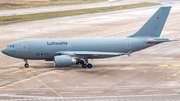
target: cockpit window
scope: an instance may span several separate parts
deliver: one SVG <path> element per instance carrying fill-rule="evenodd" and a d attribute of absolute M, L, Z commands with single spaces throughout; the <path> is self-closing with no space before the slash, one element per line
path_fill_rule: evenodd
<path fill-rule="evenodd" d="M 14 45 L 9 45 L 7 46 L 6 47 L 14 48 L 16 46 Z"/>
<path fill-rule="evenodd" d="M 12 48 L 16 47 L 14 45 L 10 45 L 11 49 Z"/>

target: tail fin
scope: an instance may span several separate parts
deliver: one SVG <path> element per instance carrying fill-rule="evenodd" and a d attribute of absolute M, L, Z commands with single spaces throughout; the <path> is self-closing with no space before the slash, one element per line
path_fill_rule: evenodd
<path fill-rule="evenodd" d="M 152 17 L 142 26 L 140 30 L 139 30 L 134 34 L 128 37 L 133 37 L 146 36 L 155 37 L 159 37 L 161 33 L 167 18 L 170 11 L 171 7 L 160 7 Z"/>

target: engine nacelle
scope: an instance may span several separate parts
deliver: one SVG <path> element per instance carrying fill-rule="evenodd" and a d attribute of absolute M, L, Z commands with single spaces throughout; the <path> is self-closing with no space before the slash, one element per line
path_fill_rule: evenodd
<path fill-rule="evenodd" d="M 57 67 L 64 67 L 71 66 L 71 64 L 73 64 L 77 63 L 77 60 L 71 57 L 66 55 L 61 55 L 63 56 L 55 56 L 54 59 L 54 66 Z"/>

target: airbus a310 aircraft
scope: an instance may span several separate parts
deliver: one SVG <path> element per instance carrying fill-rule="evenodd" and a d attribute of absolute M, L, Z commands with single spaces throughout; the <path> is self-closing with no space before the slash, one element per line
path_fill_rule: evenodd
<path fill-rule="evenodd" d="M 56 39 L 52 38 L 48 39 L 30 39 L 22 40 L 11 43 L 6 47 L 2 50 L 2 53 L 17 58 L 24 59 L 26 63 L 25 63 L 24 67 L 29 67 L 27 60 L 37 60 L 54 61 L 54 66 L 59 67 L 63 67 L 70 66 L 73 64 L 81 64 L 83 68 L 92 68 L 92 64 L 88 63 L 88 59 L 92 59 L 107 58 L 124 55 L 126 55 L 130 56 L 130 53 L 135 52 L 160 43 L 169 41 L 169 39 L 167 38 L 160 38 L 160 35 L 164 26 L 166 20 L 170 11 L 171 7 L 160 7 L 156 13 L 144 24 L 140 30 L 139 30 L 134 34 L 125 38 L 67 38 L 69 39 L 64 38 Z"/>

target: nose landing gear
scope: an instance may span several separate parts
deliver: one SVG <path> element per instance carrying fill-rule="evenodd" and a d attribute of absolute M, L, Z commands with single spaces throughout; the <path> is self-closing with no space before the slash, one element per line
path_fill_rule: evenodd
<path fill-rule="evenodd" d="M 29 66 L 27 59 L 23 60 L 25 61 L 25 63 L 24 67 L 28 68 Z"/>
<path fill-rule="evenodd" d="M 29 67 L 29 64 L 26 63 L 24 66 L 27 68 Z"/>

